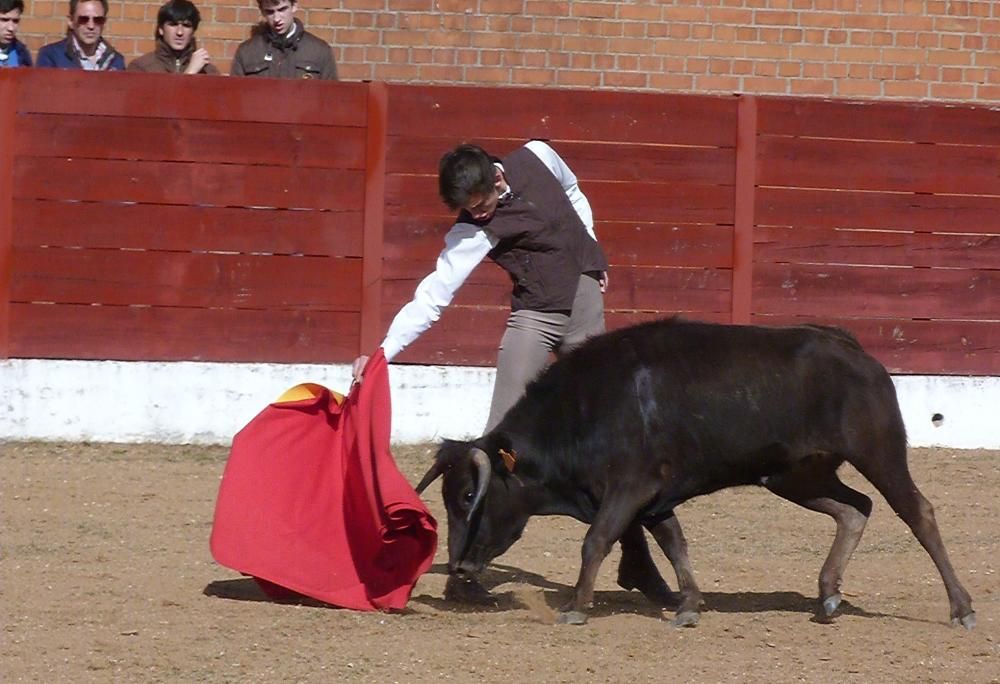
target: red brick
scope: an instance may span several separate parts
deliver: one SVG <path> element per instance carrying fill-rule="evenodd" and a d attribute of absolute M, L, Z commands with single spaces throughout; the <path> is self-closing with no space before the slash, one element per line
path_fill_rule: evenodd
<path fill-rule="evenodd" d="M 884 84 L 884 92 L 885 96 L 889 97 L 913 99 L 922 99 L 926 97 L 928 93 L 928 88 L 927 84 L 916 82 L 900 82 L 888 82 Z"/>
<path fill-rule="evenodd" d="M 834 93 L 834 85 L 830 80 L 808 79 L 798 79 L 790 82 L 789 87 L 788 94 L 800 96 L 832 96 Z"/>
<path fill-rule="evenodd" d="M 836 95 L 846 97 L 878 97 L 882 91 L 880 83 L 864 80 L 858 80 L 846 79 L 837 82 L 836 87 Z"/>
<path fill-rule="evenodd" d="M 976 89 L 972 84 L 958 84 L 932 83 L 930 86 L 930 97 L 937 99 L 965 101 L 972 99 L 975 95 Z"/>
<path fill-rule="evenodd" d="M 555 71 L 550 69 L 515 69 L 512 73 L 511 83 L 515 84 L 524 85 L 543 86 L 555 84 Z"/>
<path fill-rule="evenodd" d="M 694 79 L 693 89 L 697 91 L 719 93 L 719 92 L 730 93 L 739 92 L 741 89 L 741 79 L 733 77 L 702 75 L 697 75 Z"/>
<path fill-rule="evenodd" d="M 607 71 L 602 74 L 602 78 L 604 85 L 612 87 L 642 88 L 646 87 L 648 82 L 646 74 L 642 73 L 626 72 Z"/>
<path fill-rule="evenodd" d="M 601 85 L 601 76 L 599 72 L 583 71 L 559 71 L 556 76 L 556 84 L 561 86 L 570 87 L 597 87 Z"/>
<path fill-rule="evenodd" d="M 649 86 L 657 90 L 666 91 L 674 91 L 689 92 L 694 89 L 693 80 L 691 76 L 682 74 L 662 73 L 660 74 L 649 74 Z"/>

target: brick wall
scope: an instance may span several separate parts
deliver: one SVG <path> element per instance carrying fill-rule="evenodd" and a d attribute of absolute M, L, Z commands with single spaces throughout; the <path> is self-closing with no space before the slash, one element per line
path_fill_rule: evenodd
<path fill-rule="evenodd" d="M 749 93 L 835 97 L 1000 103 L 1000 0 L 302 0 L 298 14 L 310 30 L 334 45 L 342 79 L 422 83 L 552 86 L 706 93 Z M 204 19 L 198 37 L 225 73 L 236 47 L 259 16 L 254 0 L 218 0 L 199 3 Z M 112 2 L 106 37 L 130 59 L 150 49 L 158 2 Z M 63 37 L 67 0 L 28 0 L 20 35 L 34 52 L 43 44 Z"/>

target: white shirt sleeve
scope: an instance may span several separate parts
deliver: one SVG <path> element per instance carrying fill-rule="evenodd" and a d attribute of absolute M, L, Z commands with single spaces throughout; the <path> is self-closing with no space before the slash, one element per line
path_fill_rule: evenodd
<path fill-rule="evenodd" d="M 572 205 L 581 219 L 587 231 L 593 239 L 597 240 L 593 225 L 593 216 L 591 207 L 588 200 L 578 186 L 578 179 L 561 157 L 545 142 L 538 140 L 528 141 L 525 146 L 539 158 L 558 180 L 566 193 Z"/>
<path fill-rule="evenodd" d="M 390 361 L 439 319 L 443 309 L 449 305 L 455 294 L 475 267 L 484 259 L 497 242 L 496 238 L 477 226 L 466 223 L 456 223 L 445 237 L 445 246 L 437 260 L 435 270 L 423 279 L 416 288 L 413 299 L 400 310 L 392 321 L 382 345 L 386 359 Z"/>

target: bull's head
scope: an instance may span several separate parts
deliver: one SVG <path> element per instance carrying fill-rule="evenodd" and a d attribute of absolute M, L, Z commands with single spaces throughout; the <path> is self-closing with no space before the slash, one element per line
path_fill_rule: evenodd
<path fill-rule="evenodd" d="M 449 572 L 477 573 L 492 560 L 503 553 L 521 536 L 529 516 L 520 495 L 524 487 L 511 475 L 512 465 L 508 451 L 504 456 L 481 443 L 445 440 L 438 451 L 434 462 L 417 487 L 417 491 L 421 492 L 438 477 L 443 475 L 442 494 L 448 517 Z"/>

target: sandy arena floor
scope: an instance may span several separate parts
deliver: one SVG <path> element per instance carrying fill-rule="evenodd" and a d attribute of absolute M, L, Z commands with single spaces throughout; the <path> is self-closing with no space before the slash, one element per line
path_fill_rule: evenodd
<path fill-rule="evenodd" d="M 875 499 L 875 513 L 845 578 L 846 609 L 831 625 L 812 621 L 817 574 L 832 539 L 833 522 L 755 489 L 730 490 L 691 502 L 678 509 L 707 606 L 698 628 L 676 630 L 636 592 L 624 592 L 614 583 L 618 551 L 603 564 L 590 623 L 580 627 L 546 625 L 549 608 L 560 604 L 575 580 L 584 526 L 566 518 L 539 518 L 531 522 L 523 538 L 484 577 L 501 599 L 499 609 L 475 609 L 444 601 L 445 518 L 436 484 L 426 498 L 440 524 L 441 540 L 435 566 L 417 584 L 407 611 L 392 615 L 262 601 L 248 580 L 214 563 L 207 549 L 215 497 L 227 450 L 222 448 L 133 445 L 0 443 L 0 678 L 5 682 L 436 682 L 440 681 L 529 682 L 1000 682 L 1000 452 L 914 449 L 909 456 L 914 477 L 934 506 L 947 548 L 978 612 L 978 628 L 971 632 L 950 627 L 944 587 L 928 556 L 873 489 L 848 469 L 845 479 Z M 415 483 L 431 460 L 432 444 L 396 448 L 400 469 Z M 666 560 L 654 553 L 671 586 L 676 585 Z"/>

